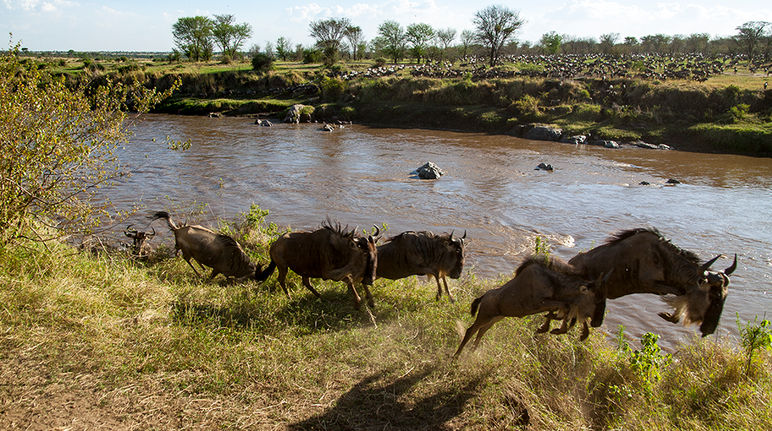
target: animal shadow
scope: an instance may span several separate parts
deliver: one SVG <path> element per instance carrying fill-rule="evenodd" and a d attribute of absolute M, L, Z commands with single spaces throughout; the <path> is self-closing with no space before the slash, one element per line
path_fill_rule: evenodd
<path fill-rule="evenodd" d="M 333 407 L 322 413 L 302 421 L 288 425 L 288 430 L 379 430 L 386 429 L 425 430 L 449 429 L 446 423 L 463 412 L 465 403 L 476 394 L 479 387 L 485 379 L 486 375 L 478 377 L 468 382 L 461 388 L 454 387 L 441 390 L 412 404 L 400 400 L 405 394 L 434 371 L 437 365 L 429 365 L 420 370 L 412 372 L 385 384 L 382 381 L 387 371 L 377 372 L 363 379 L 347 392 L 340 396 Z"/>

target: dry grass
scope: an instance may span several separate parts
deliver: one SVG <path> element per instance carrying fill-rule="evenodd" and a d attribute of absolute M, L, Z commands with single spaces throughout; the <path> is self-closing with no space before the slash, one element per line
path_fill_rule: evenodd
<path fill-rule="evenodd" d="M 460 338 L 456 328 L 469 325 L 468 305 L 472 298 L 503 280 L 479 280 L 471 274 L 452 284 L 459 302 L 435 301 L 433 283 L 415 277 L 395 282 L 379 280 L 373 290 L 377 307 L 371 313 L 356 310 L 342 283 L 319 283 L 324 300 L 316 300 L 292 275 L 292 300 L 284 296 L 273 278 L 262 286 L 252 283 L 200 282 L 181 259 L 163 258 L 152 264 L 138 264 L 119 256 L 91 256 L 54 243 L 51 253 L 37 243 L 0 247 L 0 429 L 145 429 L 218 428 L 277 429 L 688 429 L 769 429 L 772 413 L 767 396 L 772 387 L 769 355 L 761 357 L 749 379 L 740 374 L 745 358 L 730 346 L 696 340 L 676 355 L 677 361 L 662 371 L 651 392 L 644 391 L 648 383 L 632 373 L 627 356 L 596 331 L 587 343 L 579 343 L 576 330 L 564 336 L 534 335 L 539 319 L 505 319 L 487 334 L 480 349 L 452 362 L 450 358 Z M 245 244 L 261 263 L 271 233 L 241 224 L 246 229 Z"/>

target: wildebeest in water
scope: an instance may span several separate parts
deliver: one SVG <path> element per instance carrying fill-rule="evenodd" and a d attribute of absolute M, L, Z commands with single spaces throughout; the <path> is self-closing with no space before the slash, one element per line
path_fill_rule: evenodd
<path fill-rule="evenodd" d="M 733 264 L 723 271 L 707 271 L 720 255 L 702 264 L 694 253 L 682 249 L 673 244 L 654 228 L 638 228 L 622 231 L 613 236 L 604 244 L 575 256 L 568 262 L 587 279 L 593 279 L 604 273 L 613 272 L 606 286 L 609 300 L 634 293 L 650 293 L 660 295 L 676 295 L 665 298 L 666 302 L 675 308 L 673 313 L 658 313 L 667 320 L 676 323 L 683 315 L 685 323 L 701 323 L 700 330 L 703 336 L 713 333 L 717 327 L 728 291 L 729 276 L 736 269 L 737 261 L 736 254 Z"/>
<path fill-rule="evenodd" d="M 440 299 L 442 293 L 441 280 L 444 285 L 445 291 L 450 301 L 455 302 L 448 289 L 446 275 L 453 279 L 458 279 L 463 269 L 464 259 L 464 241 L 466 237 L 466 231 L 463 236 L 454 238 L 453 233 L 441 235 L 426 231 L 417 232 L 407 231 L 388 239 L 385 243 L 378 246 L 378 263 L 377 278 L 384 278 L 394 280 L 414 275 L 429 275 L 435 277 L 437 284 L 437 291 L 436 300 Z"/>
<path fill-rule="evenodd" d="M 290 295 L 285 282 L 288 268 L 302 277 L 302 284 L 318 297 L 322 297 L 310 283 L 310 278 L 320 278 L 324 280 L 345 281 L 358 308 L 361 300 L 353 284 L 361 281 L 364 287 L 369 305 L 374 307 L 374 301 L 367 285 L 372 285 L 375 278 L 377 262 L 377 254 L 376 243 L 380 232 L 377 227 L 374 235 L 360 237 L 356 235 L 356 231 L 341 227 L 340 223 L 327 220 L 320 229 L 310 232 L 291 232 L 283 234 L 270 246 L 269 252 L 271 260 L 270 264 L 258 277 L 258 281 L 265 281 L 278 266 L 278 281 L 285 293 Z"/>

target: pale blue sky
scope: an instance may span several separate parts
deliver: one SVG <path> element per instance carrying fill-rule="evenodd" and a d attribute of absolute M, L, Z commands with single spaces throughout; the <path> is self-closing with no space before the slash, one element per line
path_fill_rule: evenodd
<path fill-rule="evenodd" d="M 772 1 L 752 0 L 719 1 L 715 0 L 664 1 L 578 0 L 504 1 L 480 2 L 465 0 L 383 0 L 309 1 L 287 0 L 282 1 L 198 0 L 146 1 L 36 0 L 0 0 L 0 30 L 31 50 L 124 51 L 169 51 L 173 46 L 171 27 L 178 17 L 232 13 L 239 22 L 249 22 L 253 27 L 254 35 L 244 48 L 256 43 L 264 48 L 266 41 L 274 42 L 282 35 L 294 44 L 310 45 L 314 42 L 308 35 L 308 26 L 311 21 L 333 17 L 347 17 L 362 28 L 366 41 L 376 36 L 378 25 L 387 20 L 394 20 L 404 25 L 422 22 L 437 28 L 455 28 L 458 34 L 465 29 L 472 29 L 472 18 L 475 12 L 491 4 L 499 4 L 519 11 L 526 22 L 517 34 L 517 40 L 536 42 L 545 33 L 552 31 L 567 35 L 598 38 L 603 33 L 619 33 L 621 37 L 662 33 L 670 35 L 701 32 L 717 36 L 729 36 L 736 33 L 735 27 L 752 20 L 772 21 Z"/>

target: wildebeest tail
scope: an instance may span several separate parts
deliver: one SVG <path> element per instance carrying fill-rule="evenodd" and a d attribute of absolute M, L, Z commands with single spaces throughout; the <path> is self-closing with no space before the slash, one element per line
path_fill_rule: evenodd
<path fill-rule="evenodd" d="M 153 220 L 162 219 L 166 219 L 168 225 L 171 230 L 175 230 L 178 228 L 177 227 L 174 223 L 169 213 L 165 211 L 157 211 L 151 216 L 150 217 L 151 221 Z"/>
<path fill-rule="evenodd" d="M 477 298 L 471 303 L 470 312 L 472 316 L 475 316 L 478 310 L 479 306 L 480 303 L 484 295 Z"/>
<path fill-rule="evenodd" d="M 272 274 L 276 267 L 276 263 L 272 259 L 270 263 L 266 268 L 266 269 L 257 274 L 256 275 L 255 279 L 260 282 L 264 281 Z"/>

